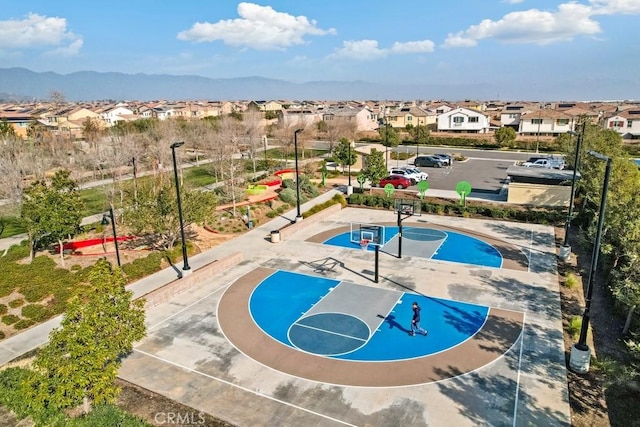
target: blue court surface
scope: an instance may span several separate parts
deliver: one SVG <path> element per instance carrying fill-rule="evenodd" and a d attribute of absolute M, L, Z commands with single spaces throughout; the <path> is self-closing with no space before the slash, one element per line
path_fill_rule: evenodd
<path fill-rule="evenodd" d="M 405 360 L 434 354 L 454 347 L 469 339 L 483 327 L 489 313 L 488 307 L 397 291 L 387 290 L 285 271 L 277 271 L 263 281 L 255 288 L 249 302 L 250 311 L 256 324 L 268 335 L 283 344 L 307 353 L 344 360 L 372 362 Z M 415 300 L 422 308 L 420 326 L 430 332 L 427 336 L 417 335 L 413 337 L 409 335 L 412 312 L 411 305 Z"/>
<path fill-rule="evenodd" d="M 403 226 L 403 242 L 412 242 L 418 247 L 422 246 L 425 250 L 414 250 L 412 254 L 410 248 L 407 254 L 436 260 L 476 265 L 487 267 L 501 268 L 503 259 L 501 254 L 496 248 L 481 240 L 464 234 L 453 232 L 420 227 Z M 350 248 L 361 250 L 358 236 L 345 232 L 337 235 L 323 242 L 324 244 Z M 385 229 L 383 246 L 397 242 L 399 234 L 399 226 L 386 226 Z M 370 244 L 366 250 L 373 251 L 375 247 Z"/>

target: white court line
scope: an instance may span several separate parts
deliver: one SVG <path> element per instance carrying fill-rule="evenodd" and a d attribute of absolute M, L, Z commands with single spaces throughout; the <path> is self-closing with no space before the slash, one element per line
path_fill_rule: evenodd
<path fill-rule="evenodd" d="M 302 324 L 296 322 L 293 326 L 297 326 L 330 334 L 347 338 L 365 342 L 369 340 L 368 339 L 364 339 L 353 336 L 348 335 L 335 332 L 311 326 Z"/>
<path fill-rule="evenodd" d="M 152 326 L 146 329 L 150 331 L 158 326 L 174 317 L 189 309 L 203 300 L 224 289 L 230 286 L 230 282 L 222 287 L 215 290 L 200 298 L 191 304 L 185 307 Z"/>
<path fill-rule="evenodd" d="M 244 391 L 293 408 L 330 420 L 347 426 L 356 427 L 356 425 L 348 423 L 314 411 L 277 399 L 273 397 L 247 388 L 213 376 L 179 364 L 177 363 L 137 349 L 134 349 L 134 351 L 185 370 L 191 372 L 236 388 Z"/>
<path fill-rule="evenodd" d="M 513 426 L 515 427 L 516 425 L 519 396 L 521 370 L 523 349 L 524 345 L 525 334 L 526 318 L 526 313 L 523 313 L 522 334 L 521 344 L 518 366 L 516 385 L 516 391 L 514 407 L 513 420 Z"/>

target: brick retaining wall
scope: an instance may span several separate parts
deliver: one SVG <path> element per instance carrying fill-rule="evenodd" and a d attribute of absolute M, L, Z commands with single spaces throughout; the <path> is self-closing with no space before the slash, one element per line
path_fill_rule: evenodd
<path fill-rule="evenodd" d="M 212 262 L 179 279 L 175 280 L 140 297 L 146 299 L 145 305 L 145 309 L 148 309 L 166 301 L 172 297 L 189 289 L 201 283 L 201 282 L 215 274 L 228 269 L 240 263 L 244 258 L 242 252 L 235 252 L 221 259 Z"/>

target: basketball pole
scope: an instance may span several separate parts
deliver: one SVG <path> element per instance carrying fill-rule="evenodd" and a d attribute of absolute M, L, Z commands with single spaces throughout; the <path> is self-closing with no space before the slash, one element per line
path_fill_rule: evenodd
<path fill-rule="evenodd" d="M 377 244 L 373 246 L 375 246 L 375 265 L 374 282 L 377 283 L 379 282 L 379 245 Z"/>
<path fill-rule="evenodd" d="M 402 224 L 401 209 L 398 209 L 397 216 L 397 222 L 399 230 L 398 249 L 398 258 L 401 259 L 402 257 L 402 239 L 403 233 Z"/>

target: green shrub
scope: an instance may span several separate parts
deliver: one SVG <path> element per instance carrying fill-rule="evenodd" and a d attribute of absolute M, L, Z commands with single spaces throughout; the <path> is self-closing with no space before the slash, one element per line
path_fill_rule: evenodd
<path fill-rule="evenodd" d="M 25 301 L 22 299 L 17 299 L 10 301 L 8 304 L 10 308 L 15 308 L 19 307 L 23 305 Z"/>
<path fill-rule="evenodd" d="M 11 314 L 7 314 L 9 315 L 4 315 L 1 320 L 5 325 L 11 325 L 15 323 L 19 320 L 20 320 L 18 316 Z"/>
<path fill-rule="evenodd" d="M 296 204 L 297 202 L 297 197 L 296 190 L 293 188 L 285 188 L 280 192 L 279 196 L 281 200 L 289 204 Z"/>
<path fill-rule="evenodd" d="M 342 194 L 336 194 L 333 198 L 321 204 L 316 205 L 307 211 L 302 213 L 303 218 L 306 218 L 331 206 L 336 204 L 340 204 L 344 207 L 347 203 L 346 200 Z"/>
<path fill-rule="evenodd" d="M 51 317 L 51 313 L 48 307 L 38 304 L 32 304 L 23 307 L 21 311 L 23 317 L 34 320 L 34 321 L 39 322 L 47 319 Z"/>
<path fill-rule="evenodd" d="M 3 315 L 7 313 L 8 311 L 8 307 L 6 305 L 2 304 L 0 304 L 0 315 Z"/>
<path fill-rule="evenodd" d="M 0 371 L 0 403 L 13 411 L 17 417 L 21 419 L 29 415 L 29 401 L 24 397 L 22 385 L 28 378 L 31 374 L 30 370 L 23 368 L 8 368 Z"/>
<path fill-rule="evenodd" d="M 6 336 L 4 332 L 2 331 L 0 331 L 0 340 L 4 339 Z"/>
<path fill-rule="evenodd" d="M 567 326 L 567 331 L 569 334 L 574 340 L 578 338 L 578 333 L 579 335 L 582 325 L 582 317 L 580 316 L 572 316 L 569 321 L 569 322 Z"/>
<path fill-rule="evenodd" d="M 82 270 L 82 266 L 78 264 L 75 264 L 70 267 L 70 271 L 74 272 Z"/>
<path fill-rule="evenodd" d="M 23 330 L 28 328 L 35 324 L 36 322 L 30 319 L 22 319 L 18 321 L 12 326 L 17 330 Z"/>
<path fill-rule="evenodd" d="M 579 279 L 577 277 L 574 273 L 569 272 L 566 277 L 566 279 L 564 283 L 564 286 L 570 289 L 574 288 L 579 283 Z"/>
<path fill-rule="evenodd" d="M 140 427 L 151 426 L 142 419 L 126 412 L 114 405 L 95 405 L 90 413 L 71 420 L 66 425 L 70 427 L 113 426 Z"/>
<path fill-rule="evenodd" d="M 134 260 L 132 263 L 124 264 L 122 268 L 126 275 L 129 281 L 134 281 L 156 272 L 160 270 L 161 262 L 163 254 L 157 253 L 150 253 L 147 257 Z"/>

